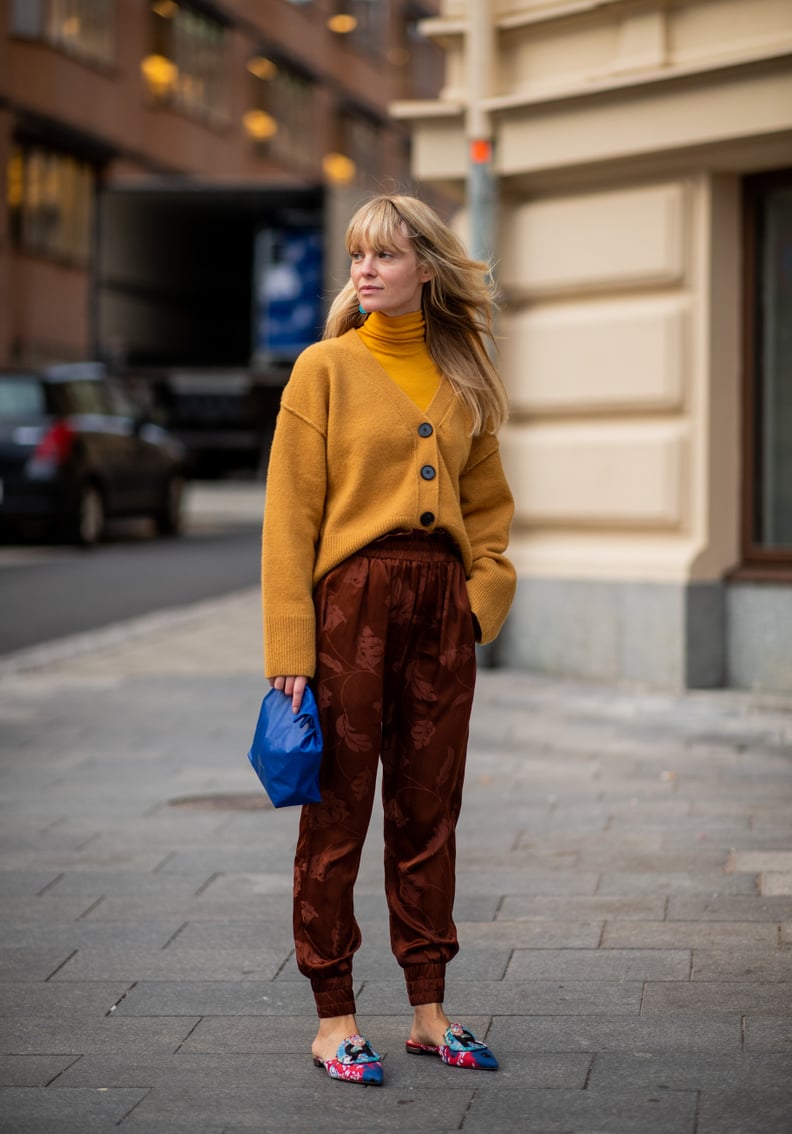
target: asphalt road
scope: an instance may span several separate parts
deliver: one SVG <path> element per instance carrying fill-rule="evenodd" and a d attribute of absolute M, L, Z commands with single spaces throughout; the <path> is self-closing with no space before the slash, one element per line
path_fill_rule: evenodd
<path fill-rule="evenodd" d="M 184 535 L 174 539 L 153 538 L 150 527 L 143 521 L 119 524 L 110 530 L 108 541 L 95 550 L 29 544 L 0 546 L 0 655 L 76 633 L 99 629 L 112 623 L 222 595 L 244 587 L 255 586 L 259 577 L 260 549 L 260 522 L 256 500 L 243 512 L 231 510 L 227 519 L 222 514 L 222 488 L 214 498 L 213 513 L 192 515 Z"/>

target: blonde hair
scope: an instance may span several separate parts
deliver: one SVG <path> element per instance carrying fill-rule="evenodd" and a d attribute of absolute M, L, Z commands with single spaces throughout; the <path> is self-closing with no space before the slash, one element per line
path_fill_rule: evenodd
<path fill-rule="evenodd" d="M 426 344 L 433 361 L 471 411 L 473 436 L 488 430 L 495 433 L 508 417 L 508 400 L 505 387 L 488 354 L 488 344 L 494 343 L 493 325 L 495 294 L 487 263 L 470 259 L 459 239 L 430 207 L 415 197 L 401 195 L 378 195 L 366 203 L 353 215 L 346 232 L 346 247 L 350 254 L 365 243 L 379 250 L 393 250 L 399 237 L 410 239 L 419 265 L 432 273 L 422 292 L 422 308 L 426 329 Z M 328 314 L 322 338 L 335 338 L 365 321 L 351 279 L 334 299 Z"/>

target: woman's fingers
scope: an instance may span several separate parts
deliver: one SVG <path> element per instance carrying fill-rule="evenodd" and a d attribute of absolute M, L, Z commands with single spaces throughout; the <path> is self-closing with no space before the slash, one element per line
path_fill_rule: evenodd
<path fill-rule="evenodd" d="M 273 687 L 283 692 L 292 699 L 292 710 L 295 714 L 300 710 L 304 692 L 308 682 L 308 678 L 304 676 L 296 675 L 290 676 L 278 676 L 270 679 L 270 682 Z"/>
<path fill-rule="evenodd" d="M 300 709 L 304 693 L 307 683 L 307 678 L 303 676 L 295 676 L 287 680 L 285 692 L 292 697 L 292 711 L 296 714 Z M 290 680 L 292 684 L 291 689 L 287 688 Z"/>

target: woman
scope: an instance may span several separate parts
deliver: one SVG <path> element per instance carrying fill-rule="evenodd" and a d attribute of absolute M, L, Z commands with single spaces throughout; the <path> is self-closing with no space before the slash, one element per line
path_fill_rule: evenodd
<path fill-rule="evenodd" d="M 445 967 L 459 949 L 453 917 L 455 844 L 475 675 L 475 644 L 496 637 L 514 596 L 515 572 L 505 556 L 513 508 L 494 433 L 507 415 L 506 393 L 487 353 L 493 305 L 485 264 L 468 259 L 459 240 L 430 208 L 414 197 L 378 196 L 359 209 L 346 230 L 351 277 L 330 308 L 323 338 L 300 355 L 284 391 L 270 458 L 263 542 L 263 596 L 266 675 L 298 708 L 308 679 L 314 684 L 325 742 L 321 780 L 322 802 L 302 809 L 295 863 L 294 930 L 298 969 L 311 980 L 320 1024 L 312 1046 L 314 1062 L 335 1079 L 381 1084 L 381 1059 L 358 1031 L 352 981 L 352 958 L 362 939 L 353 913 L 353 889 L 373 803 L 378 764 L 382 760 L 386 883 L 392 950 L 403 970 L 414 1016 L 407 1052 L 438 1056 L 450 1066 L 495 1070 L 496 1057 L 465 1028 L 450 1022 L 443 1008 Z"/>

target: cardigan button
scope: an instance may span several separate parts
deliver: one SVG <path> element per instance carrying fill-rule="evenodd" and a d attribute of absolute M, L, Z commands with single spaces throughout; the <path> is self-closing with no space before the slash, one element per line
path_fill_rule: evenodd
<path fill-rule="evenodd" d="M 434 523 L 435 517 L 434 513 L 428 511 L 421 514 L 420 518 L 420 522 L 422 526 L 426 527 L 430 527 Z"/>
<path fill-rule="evenodd" d="M 433 426 L 428 422 L 424 422 L 418 426 L 418 433 L 422 438 L 426 438 L 430 437 L 433 433 Z"/>
<path fill-rule="evenodd" d="M 421 477 L 429 482 L 434 479 L 436 475 L 436 471 L 434 467 L 430 465 L 424 465 L 420 471 Z"/>

